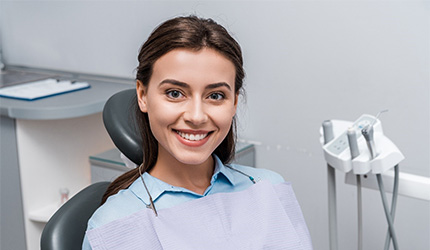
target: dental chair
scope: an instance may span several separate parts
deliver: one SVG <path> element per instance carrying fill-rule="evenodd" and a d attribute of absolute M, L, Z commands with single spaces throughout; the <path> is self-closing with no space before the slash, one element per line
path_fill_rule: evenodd
<path fill-rule="evenodd" d="M 93 213 L 100 205 L 102 197 L 110 182 L 98 182 L 86 187 L 61 206 L 44 227 L 41 238 L 41 250 L 64 250 L 81 249 L 82 243 L 87 226 L 87 222 Z"/>
<path fill-rule="evenodd" d="M 102 197 L 106 190 L 110 182 L 99 182 L 90 185 L 79 192 L 58 209 L 56 213 L 49 220 L 44 228 L 41 238 L 41 250 L 72 250 L 81 249 L 82 243 L 87 226 L 87 222 L 94 212 L 101 204 Z M 133 103 L 136 103 L 136 93 L 135 89 L 129 89 L 114 94 L 106 103 L 103 110 L 103 121 L 106 129 L 109 135 L 116 146 L 124 155 L 136 164 L 140 165 L 143 158 L 142 141 L 138 135 L 136 121 L 134 117 L 134 112 Z"/>

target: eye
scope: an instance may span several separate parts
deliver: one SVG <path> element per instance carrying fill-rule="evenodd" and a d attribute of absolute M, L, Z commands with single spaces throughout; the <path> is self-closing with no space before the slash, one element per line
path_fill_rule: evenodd
<path fill-rule="evenodd" d="M 217 93 L 212 93 L 209 95 L 209 99 L 216 100 L 221 100 L 225 98 L 225 95 L 223 93 L 215 92 Z"/>
<path fill-rule="evenodd" d="M 166 90 L 166 94 L 169 98 L 176 99 L 181 98 L 183 95 L 180 91 L 176 90 L 168 90 L 167 92 Z"/>

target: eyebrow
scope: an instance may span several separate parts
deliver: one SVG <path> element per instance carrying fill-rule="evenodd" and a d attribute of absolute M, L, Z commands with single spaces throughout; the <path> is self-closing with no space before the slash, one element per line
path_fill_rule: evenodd
<path fill-rule="evenodd" d="M 168 84 L 172 84 L 181 87 L 186 88 L 190 88 L 189 84 L 179 81 L 171 79 L 166 79 L 162 81 L 161 81 L 159 85 Z M 206 86 L 205 89 L 213 89 L 221 87 L 225 87 L 229 90 L 231 90 L 231 87 L 225 82 L 219 82 L 217 83 L 213 83 Z"/>

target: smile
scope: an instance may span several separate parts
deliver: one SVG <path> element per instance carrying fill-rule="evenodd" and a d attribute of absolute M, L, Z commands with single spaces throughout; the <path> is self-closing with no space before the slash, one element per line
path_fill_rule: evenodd
<path fill-rule="evenodd" d="M 176 133 L 181 137 L 187 140 L 192 141 L 199 141 L 205 139 L 209 134 L 210 133 L 205 133 L 197 134 L 187 133 L 175 130 Z"/>

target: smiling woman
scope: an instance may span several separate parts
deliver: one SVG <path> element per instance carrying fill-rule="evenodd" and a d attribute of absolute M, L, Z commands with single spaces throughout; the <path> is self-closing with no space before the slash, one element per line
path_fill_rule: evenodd
<path fill-rule="evenodd" d="M 136 84 L 137 97 L 136 114 L 143 141 L 144 157 L 140 166 L 117 178 L 110 186 L 104 197 L 103 204 L 93 215 L 88 223 L 88 230 L 83 243 L 83 249 L 236 249 L 243 244 L 244 249 L 290 249 L 284 247 L 311 249 L 310 237 L 299 207 L 290 186 L 284 182 L 280 175 L 271 171 L 230 164 L 235 152 L 235 114 L 244 76 L 242 56 L 240 46 L 223 27 L 211 20 L 192 16 L 175 18 L 165 22 L 154 31 L 143 45 L 138 57 Z"/>
<path fill-rule="evenodd" d="M 214 151 L 221 143 L 229 132 L 236 111 L 237 95 L 234 91 L 235 69 L 231 61 L 212 49 L 204 48 L 198 51 L 187 49 L 176 49 L 169 52 L 156 61 L 151 79 L 148 85 L 144 86 L 142 82 L 138 81 L 137 86 L 138 101 L 141 112 L 148 113 L 151 130 L 159 145 L 157 161 L 149 173 L 153 176 L 168 183 L 188 182 L 186 186 L 192 191 L 203 193 L 208 185 L 213 172 L 214 160 L 211 156 Z M 186 180 L 187 176 L 191 177 L 197 174 L 204 176 L 207 182 L 203 187 L 193 187 L 194 178 Z M 180 179 L 173 173 L 178 171 L 184 173 Z M 184 174 L 190 171 L 194 174 Z"/>

